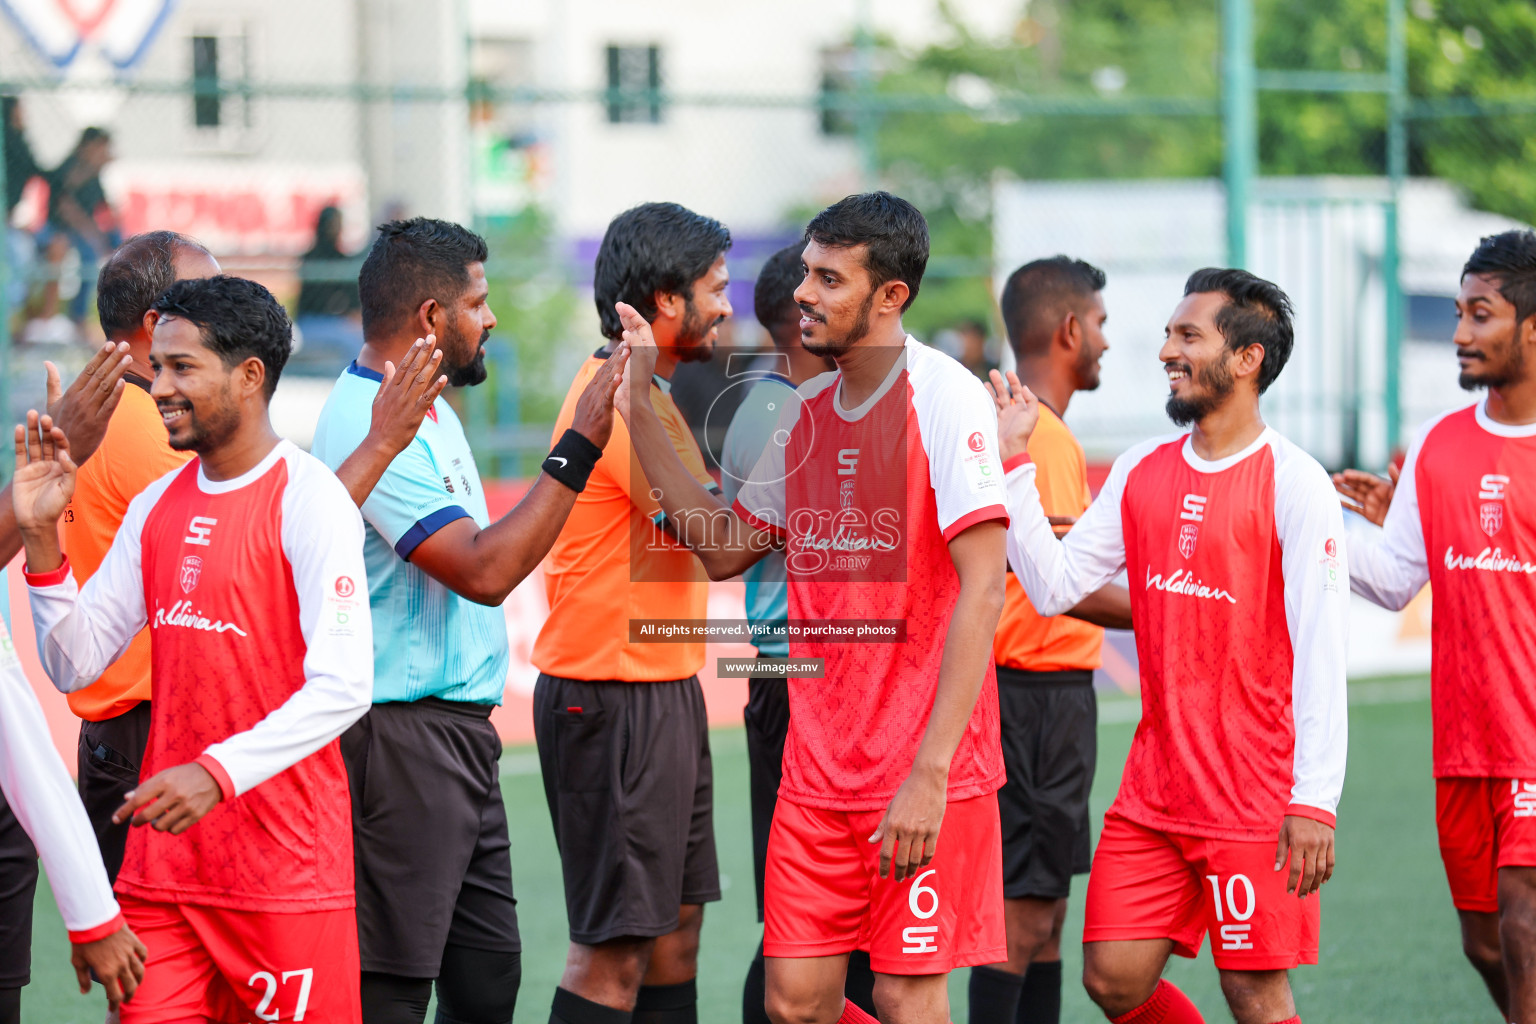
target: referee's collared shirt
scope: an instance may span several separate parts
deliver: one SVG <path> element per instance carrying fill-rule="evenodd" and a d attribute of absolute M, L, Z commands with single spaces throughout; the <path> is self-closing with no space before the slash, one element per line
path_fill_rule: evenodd
<path fill-rule="evenodd" d="M 460 422 L 448 402 L 438 399 L 410 446 L 395 458 L 361 508 L 366 527 L 364 544 L 374 628 L 375 685 L 373 702 L 413 701 L 430 696 L 451 701 L 500 704 L 510 663 L 504 612 L 463 598 L 407 561 L 412 551 L 436 531 L 461 518 L 471 518 L 483 530 L 490 522 L 483 487 Z M 319 417 L 312 452 L 335 471 L 366 437 L 371 425 L 372 405 L 383 376 L 354 362 L 341 374 Z"/>

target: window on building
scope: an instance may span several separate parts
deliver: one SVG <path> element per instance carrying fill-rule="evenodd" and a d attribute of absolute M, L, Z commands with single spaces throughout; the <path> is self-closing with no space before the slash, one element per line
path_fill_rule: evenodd
<path fill-rule="evenodd" d="M 820 117 L 820 129 L 823 135 L 843 136 L 855 134 L 857 124 L 852 108 L 846 105 L 856 94 L 857 81 L 856 70 L 857 54 L 851 47 L 822 50 L 821 57 L 821 77 L 819 85 L 822 102 Z"/>
<path fill-rule="evenodd" d="M 641 46 L 623 46 L 609 45 L 606 50 L 607 78 L 607 118 L 610 123 L 661 123 L 662 107 L 659 92 L 662 84 L 660 47 L 655 45 Z"/>
<path fill-rule="evenodd" d="M 201 128 L 218 128 L 222 122 L 222 100 L 216 90 L 219 82 L 219 37 L 210 35 L 199 35 L 191 38 L 192 50 L 193 113 L 194 126 Z"/>
<path fill-rule="evenodd" d="M 1418 294 L 1407 294 L 1406 299 L 1407 311 L 1406 336 L 1409 341 L 1425 341 L 1442 345 L 1453 336 L 1457 327 L 1455 301 L 1453 297 L 1442 295 Z"/>

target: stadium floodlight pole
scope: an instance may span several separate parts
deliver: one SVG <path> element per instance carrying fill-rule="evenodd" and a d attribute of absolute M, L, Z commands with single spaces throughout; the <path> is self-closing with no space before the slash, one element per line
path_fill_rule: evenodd
<path fill-rule="evenodd" d="M 1224 142 L 1224 176 L 1227 229 L 1227 265 L 1243 269 L 1247 261 L 1246 233 L 1250 182 L 1257 168 L 1257 100 L 1253 45 L 1252 0 L 1222 0 L 1222 111 Z"/>
<path fill-rule="evenodd" d="M 1388 76 L 1390 80 L 1388 105 L 1387 170 L 1390 192 L 1385 208 L 1383 270 L 1386 301 L 1385 376 L 1383 402 L 1385 408 L 1386 454 L 1390 459 L 1401 442 L 1401 354 L 1404 329 L 1404 301 L 1400 277 L 1400 207 L 1402 188 L 1407 172 L 1407 116 L 1408 110 L 1405 0 L 1388 0 Z"/>

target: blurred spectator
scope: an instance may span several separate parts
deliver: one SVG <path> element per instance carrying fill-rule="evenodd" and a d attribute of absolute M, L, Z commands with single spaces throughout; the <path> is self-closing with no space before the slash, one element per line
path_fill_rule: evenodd
<path fill-rule="evenodd" d="M 47 223 L 38 238 L 51 269 L 50 278 L 44 288 L 42 311 L 46 318 L 55 313 L 63 260 L 71 247 L 78 253 L 80 286 L 70 300 L 69 317 L 77 331 L 83 322 L 91 299 L 99 263 L 112 253 L 122 240 L 115 213 L 108 203 L 99 177 L 102 170 L 113 158 L 111 135 L 102 128 L 86 127 L 72 151 L 54 171 L 47 175 L 49 190 Z"/>
<path fill-rule="evenodd" d="M 35 243 L 28 231 L 10 226 L 10 219 L 29 181 L 43 173 L 33 154 L 25 133 L 25 118 L 18 98 L 10 95 L 0 96 L 0 121 L 3 125 L 3 153 L 5 176 L 5 243 L 8 248 L 10 279 L 9 289 L 10 309 L 21 307 L 28 291 L 30 274 L 36 251 Z"/>
<path fill-rule="evenodd" d="M 958 323 L 954 329 L 959 344 L 956 358 L 968 369 L 981 379 L 986 380 L 990 370 L 998 368 L 998 363 L 995 357 L 995 345 L 990 338 L 987 325 L 980 320 L 968 319 Z"/>
<path fill-rule="evenodd" d="M 300 258 L 300 284 L 295 321 L 302 343 L 296 357 L 298 365 L 335 374 L 353 358 L 361 346 L 360 301 L 357 280 L 359 261 L 341 250 L 340 241 L 343 230 L 342 212 L 335 206 L 326 206 L 318 213 L 313 246 Z"/>

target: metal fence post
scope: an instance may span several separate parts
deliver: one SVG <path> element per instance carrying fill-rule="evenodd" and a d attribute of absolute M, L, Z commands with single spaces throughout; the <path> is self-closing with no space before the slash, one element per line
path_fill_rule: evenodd
<path fill-rule="evenodd" d="M 14 270 L 11 266 L 10 223 L 8 208 L 0 224 L 0 426 L 10 428 L 12 411 L 11 405 L 12 381 L 15 372 L 11 328 L 11 283 Z M 4 155 L 0 152 L 0 197 L 7 195 L 8 183 Z M 9 481 L 14 468 L 10 459 L 0 459 L 0 482 Z"/>
<path fill-rule="evenodd" d="M 1386 304 L 1385 316 L 1386 336 L 1384 397 L 1387 450 L 1389 459 L 1395 452 L 1401 441 L 1401 352 L 1405 325 L 1404 302 L 1400 277 L 1400 206 L 1402 186 L 1407 173 L 1407 60 L 1404 0 L 1388 0 L 1388 73 L 1391 85 L 1388 100 L 1387 170 L 1390 192 L 1386 206 L 1383 269 Z"/>
<path fill-rule="evenodd" d="M 1224 143 L 1224 180 L 1226 199 L 1227 241 L 1227 263 L 1233 267 L 1245 267 L 1247 260 L 1246 233 L 1250 182 L 1257 169 L 1257 105 L 1253 45 L 1252 0 L 1222 0 L 1222 108 Z"/>

